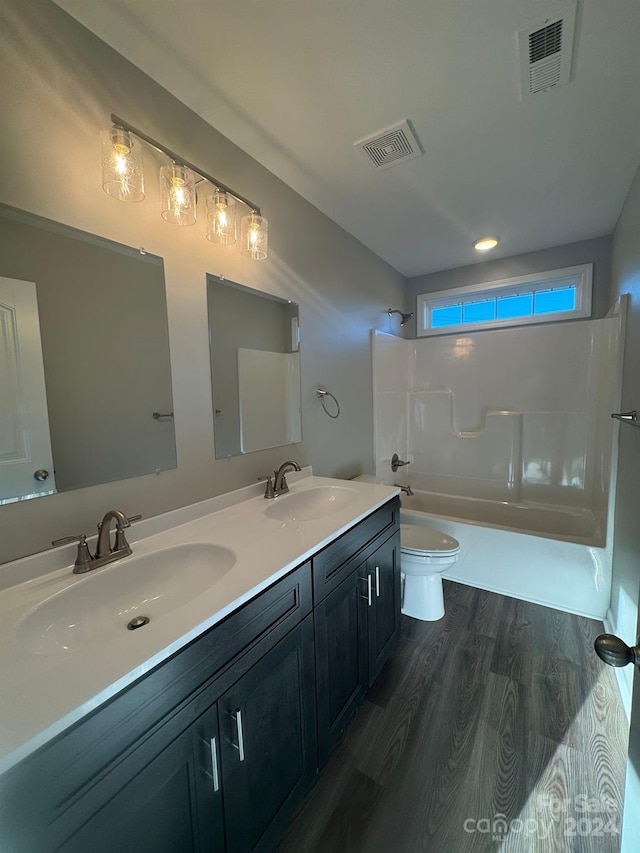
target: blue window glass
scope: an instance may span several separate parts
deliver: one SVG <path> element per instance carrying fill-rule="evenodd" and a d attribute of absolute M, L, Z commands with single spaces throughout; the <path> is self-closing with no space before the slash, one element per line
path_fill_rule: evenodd
<path fill-rule="evenodd" d="M 462 324 L 462 304 L 445 306 L 433 308 L 431 312 L 431 326 L 434 328 L 441 328 L 449 326 L 456 326 Z"/>
<path fill-rule="evenodd" d="M 525 293 L 502 297 L 497 298 L 497 319 L 507 319 L 531 316 L 533 312 L 533 293 Z"/>
<path fill-rule="evenodd" d="M 463 305 L 463 323 L 474 323 L 485 322 L 495 320 L 496 312 L 496 299 L 488 299 L 486 300 L 470 302 Z"/>
<path fill-rule="evenodd" d="M 576 293 L 575 286 L 557 289 L 540 291 L 535 293 L 535 300 L 534 315 L 575 310 Z"/>

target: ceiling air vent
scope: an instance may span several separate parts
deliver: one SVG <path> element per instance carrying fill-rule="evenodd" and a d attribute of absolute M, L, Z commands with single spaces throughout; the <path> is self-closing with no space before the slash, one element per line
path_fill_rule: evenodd
<path fill-rule="evenodd" d="M 567 84 L 570 78 L 572 50 L 575 25 L 576 6 L 574 2 L 565 7 L 561 14 L 533 24 L 518 33 L 521 79 L 521 97 L 547 92 L 558 86 Z"/>
<path fill-rule="evenodd" d="M 388 168 L 418 157 L 423 154 L 422 148 L 407 120 L 398 124 L 384 129 L 369 137 L 356 141 L 354 145 L 372 165 L 378 169 Z"/>

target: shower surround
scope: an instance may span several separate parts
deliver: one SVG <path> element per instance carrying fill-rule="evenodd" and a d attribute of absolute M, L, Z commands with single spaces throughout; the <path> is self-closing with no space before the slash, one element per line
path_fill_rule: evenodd
<path fill-rule="evenodd" d="M 622 322 L 619 312 L 607 318 L 405 340 L 380 332 L 373 332 L 375 449 L 377 474 L 387 483 L 410 484 L 417 497 L 403 501 L 404 521 L 439 528 L 459 539 L 463 550 L 457 566 L 445 576 L 499 592 L 602 618 L 609 604 L 610 557 L 606 525 L 613 493 L 611 483 L 613 440 L 617 428 L 609 415 L 618 405 Z M 389 460 L 395 451 L 411 465 L 392 474 Z M 569 588 L 585 575 L 579 604 Z M 522 539 L 496 536 L 495 529 L 522 534 Z M 484 546 L 482 529 L 491 530 L 490 545 Z"/>

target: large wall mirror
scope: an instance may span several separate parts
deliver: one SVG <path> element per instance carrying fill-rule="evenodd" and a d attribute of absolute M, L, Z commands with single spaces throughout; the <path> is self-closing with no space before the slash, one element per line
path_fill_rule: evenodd
<path fill-rule="evenodd" d="M 254 451 L 301 442 L 299 336 L 299 314 L 297 304 L 209 274 L 207 278 L 207 290 L 216 458 L 222 459 Z"/>
<path fill-rule="evenodd" d="M 176 456 L 163 259 L 5 206 L 0 206 L 0 504 L 176 468 Z"/>

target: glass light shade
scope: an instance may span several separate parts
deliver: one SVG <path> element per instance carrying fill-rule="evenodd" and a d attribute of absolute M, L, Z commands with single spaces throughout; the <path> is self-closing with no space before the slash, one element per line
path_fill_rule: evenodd
<path fill-rule="evenodd" d="M 195 175 L 191 170 L 184 166 L 174 163 L 160 168 L 161 216 L 168 222 L 179 225 L 188 226 L 195 224 L 196 220 L 196 200 Z"/>
<path fill-rule="evenodd" d="M 254 260 L 266 259 L 268 252 L 268 224 L 267 219 L 252 211 L 251 213 L 243 217 L 241 221 L 241 253 Z"/>
<path fill-rule="evenodd" d="M 236 242 L 236 219 L 235 200 L 228 194 L 216 188 L 214 192 L 207 197 L 207 232 L 206 237 L 212 242 L 224 245 L 229 245 Z"/>
<path fill-rule="evenodd" d="M 141 202 L 145 198 L 144 189 L 142 153 L 139 142 L 129 132 L 116 127 L 101 131 L 102 169 L 102 187 L 107 194 L 121 201 L 136 202 Z"/>

